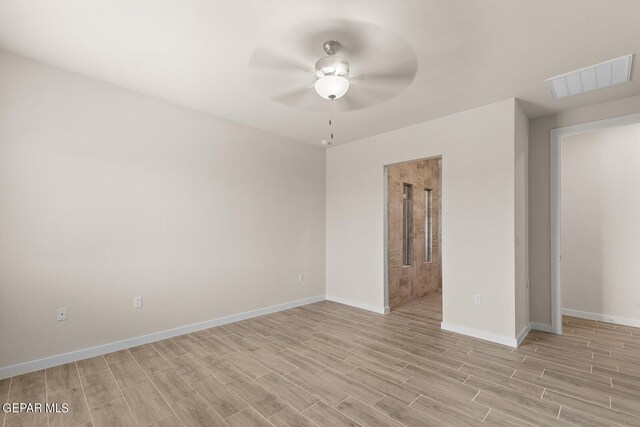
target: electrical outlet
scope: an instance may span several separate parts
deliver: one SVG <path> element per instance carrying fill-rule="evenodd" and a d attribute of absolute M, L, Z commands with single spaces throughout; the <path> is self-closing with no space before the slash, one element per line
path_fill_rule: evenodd
<path fill-rule="evenodd" d="M 303 274 L 301 273 L 299 273 L 298 278 L 298 282 L 301 283 L 303 282 Z"/>
<path fill-rule="evenodd" d="M 480 294 L 476 294 L 475 296 L 474 294 L 474 303 L 477 305 L 481 305 L 482 301 L 482 298 Z"/>
<path fill-rule="evenodd" d="M 59 307 L 61 308 L 57 308 L 57 313 L 56 317 L 57 321 L 63 321 L 68 319 L 68 311 L 67 307 Z"/>
<path fill-rule="evenodd" d="M 142 308 L 143 306 L 143 300 L 141 296 L 138 296 L 133 298 L 133 308 L 135 309 Z"/>

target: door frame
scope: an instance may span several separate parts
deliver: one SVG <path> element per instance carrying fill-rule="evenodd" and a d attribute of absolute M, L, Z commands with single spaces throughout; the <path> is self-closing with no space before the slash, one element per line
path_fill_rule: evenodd
<path fill-rule="evenodd" d="M 550 241 L 551 291 L 551 328 L 553 333 L 562 335 L 562 292 L 561 211 L 561 142 L 564 137 L 593 132 L 609 128 L 640 123 L 640 113 L 573 125 L 550 130 L 550 229 L 551 237 Z"/>
<path fill-rule="evenodd" d="M 443 200 L 444 196 L 442 191 L 443 185 L 443 178 L 444 156 L 441 154 L 431 156 L 401 161 L 383 165 L 383 254 L 384 294 L 384 313 L 390 313 L 389 299 L 388 278 L 388 168 L 395 165 L 425 160 L 440 159 L 440 186 L 439 190 L 440 194 L 440 229 L 444 228 L 443 207 Z M 441 270 L 443 267 L 442 244 L 443 236 L 439 233 L 439 244 L 440 260 Z M 443 301 L 444 299 L 444 275 L 442 275 L 442 285 L 441 289 Z"/>

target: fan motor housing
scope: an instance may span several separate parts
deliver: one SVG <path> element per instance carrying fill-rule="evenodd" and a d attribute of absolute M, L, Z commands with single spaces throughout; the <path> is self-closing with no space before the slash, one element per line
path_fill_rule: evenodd
<path fill-rule="evenodd" d="M 345 58 L 333 55 L 321 58 L 317 61 L 315 65 L 316 75 L 317 78 L 321 78 L 327 76 L 333 75 L 347 78 L 349 75 L 349 63 Z"/>

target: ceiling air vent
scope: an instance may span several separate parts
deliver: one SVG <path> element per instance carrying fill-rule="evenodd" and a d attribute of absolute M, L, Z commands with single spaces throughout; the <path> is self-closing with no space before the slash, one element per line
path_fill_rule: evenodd
<path fill-rule="evenodd" d="M 555 100 L 556 99 L 576 95 L 611 86 L 630 81 L 633 54 L 629 54 L 624 56 L 557 76 L 547 79 L 546 82 Z"/>

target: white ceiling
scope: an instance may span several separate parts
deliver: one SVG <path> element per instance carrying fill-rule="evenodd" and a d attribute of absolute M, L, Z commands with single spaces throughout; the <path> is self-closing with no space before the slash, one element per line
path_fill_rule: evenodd
<path fill-rule="evenodd" d="M 33 59 L 301 141 L 317 144 L 328 134 L 327 114 L 284 106 L 268 98 L 251 80 L 248 65 L 253 50 L 292 32 L 303 23 L 335 18 L 367 21 L 400 36 L 415 50 L 419 71 L 411 85 L 394 98 L 369 108 L 335 115 L 333 128 L 339 144 L 511 97 L 521 98 L 530 117 L 640 94 L 640 73 L 636 56 L 631 83 L 554 101 L 544 79 L 629 53 L 640 54 L 640 0 L 246 0 L 3 0 L 0 4 L 0 49 Z M 314 62 L 308 64 L 311 74 Z"/>

